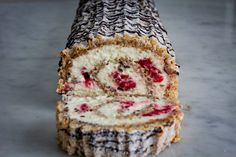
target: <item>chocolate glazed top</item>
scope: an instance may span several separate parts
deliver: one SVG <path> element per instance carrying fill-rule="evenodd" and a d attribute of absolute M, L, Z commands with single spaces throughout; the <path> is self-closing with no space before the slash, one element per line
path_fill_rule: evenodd
<path fill-rule="evenodd" d="M 120 34 L 127 33 L 131 35 L 133 34 L 137 34 L 140 36 L 147 36 L 150 38 L 156 38 L 161 45 L 165 46 L 173 58 L 174 56 L 174 51 L 170 42 L 167 36 L 167 33 L 162 24 L 160 20 L 158 12 L 154 4 L 154 0 L 81 0 L 79 4 L 74 22 L 71 28 L 71 33 L 68 38 L 67 47 L 70 47 L 76 43 L 85 42 L 92 37 L 96 37 L 96 35 L 101 35 L 107 37 L 113 37 L 116 33 Z"/>

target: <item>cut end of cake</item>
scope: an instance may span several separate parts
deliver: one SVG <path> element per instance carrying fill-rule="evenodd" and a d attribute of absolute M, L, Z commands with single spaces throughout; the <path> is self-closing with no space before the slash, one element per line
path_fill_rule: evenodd
<path fill-rule="evenodd" d="M 166 70 L 168 66 L 164 61 L 163 57 L 153 53 L 147 50 L 145 51 L 138 48 L 130 47 L 125 47 L 117 45 L 106 45 L 101 47 L 89 50 L 85 53 L 77 57 L 73 58 L 69 57 L 70 67 L 66 67 L 65 71 L 69 74 L 67 78 L 59 81 L 58 92 L 64 94 L 82 97 L 91 96 L 108 95 L 115 96 L 113 95 L 126 96 L 147 96 L 161 99 L 165 99 L 171 96 L 173 97 L 177 97 L 177 74 L 168 73 Z M 79 54 L 77 49 L 73 49 L 68 52 L 66 56 L 75 54 Z"/>
<path fill-rule="evenodd" d="M 162 114 L 166 114 L 166 111 L 163 111 L 164 105 L 157 115 L 150 115 L 157 118 L 147 121 L 136 119 L 130 122 L 128 121 L 118 125 L 116 121 L 107 123 L 101 119 L 93 121 L 89 121 L 87 118 L 94 119 L 94 117 L 90 117 L 84 113 L 91 112 L 96 112 L 89 110 L 95 106 L 89 107 L 83 103 L 73 107 L 68 108 L 68 106 L 62 102 L 58 102 L 57 109 L 58 144 L 70 154 L 77 154 L 85 156 L 118 157 L 130 157 L 154 155 L 158 154 L 172 143 L 179 141 L 179 134 L 181 119 L 181 113 L 178 107 L 169 112 L 167 117 L 157 117 Z M 135 106 L 135 101 L 128 100 L 130 101 L 121 101 L 117 104 L 113 104 L 118 110 L 126 109 Z M 108 116 L 114 116 L 110 113 L 105 113 L 106 109 L 102 109 L 103 112 L 100 114 L 105 114 Z M 84 120 L 81 119 L 80 115 L 84 115 Z M 74 116 L 71 112 L 76 112 Z M 132 113 L 132 111 L 127 112 Z M 157 109 L 155 109 L 157 113 Z M 102 116 L 104 115 L 97 115 Z"/>
<path fill-rule="evenodd" d="M 66 73 L 67 77 L 62 77 L 59 81 L 57 90 L 62 96 L 62 101 L 58 102 L 57 109 L 57 115 L 58 141 L 62 148 L 70 154 L 79 154 L 84 156 L 125 157 L 155 155 L 159 153 L 172 143 L 177 142 L 180 138 L 179 133 L 182 114 L 177 98 L 177 75 L 173 70 L 171 62 L 167 63 L 165 55 L 156 54 L 147 49 L 142 49 L 129 46 L 125 46 L 110 44 L 83 51 L 77 47 L 68 50 L 63 55 L 64 62 L 61 66 L 60 76 Z M 172 69 L 171 71 L 166 69 Z"/>

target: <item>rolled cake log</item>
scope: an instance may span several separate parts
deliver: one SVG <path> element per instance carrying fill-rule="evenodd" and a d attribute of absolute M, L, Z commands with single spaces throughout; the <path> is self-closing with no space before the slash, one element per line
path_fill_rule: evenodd
<path fill-rule="evenodd" d="M 180 126 L 183 116 L 178 99 L 178 67 L 175 61 L 174 51 L 167 37 L 167 34 L 160 21 L 158 13 L 154 6 L 154 2 L 150 0 L 120 0 L 116 1 L 112 0 L 82 0 L 79 5 L 66 48 L 60 53 L 61 58 L 58 71 L 59 77 L 57 92 L 62 94 L 62 100 L 57 103 L 57 124 L 58 142 L 60 146 L 70 154 L 78 154 L 87 157 L 130 157 L 156 155 L 173 142 L 177 142 L 180 138 L 179 136 Z"/>

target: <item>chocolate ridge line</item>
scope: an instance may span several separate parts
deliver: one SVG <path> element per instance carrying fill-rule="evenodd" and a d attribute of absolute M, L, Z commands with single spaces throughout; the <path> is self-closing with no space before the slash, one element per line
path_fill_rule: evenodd
<path fill-rule="evenodd" d="M 123 133 L 121 132 L 115 132 L 115 133 L 111 131 L 104 133 L 82 133 L 82 131 L 76 129 L 75 134 L 71 134 L 67 129 L 59 129 L 59 131 L 64 131 L 68 136 L 76 138 L 78 140 L 83 139 L 81 138 L 85 136 L 89 136 L 89 137 L 91 141 L 95 139 L 95 138 L 100 136 L 103 137 L 114 137 L 114 138 L 119 136 L 119 138 L 124 138 L 122 137 L 130 138 L 131 140 L 132 136 L 137 136 L 141 137 L 145 134 L 147 134 L 149 133 L 149 135 L 147 135 L 145 139 L 140 138 L 138 139 L 133 140 L 135 141 L 130 140 L 124 141 L 119 141 L 119 142 L 112 140 L 96 141 L 96 143 L 110 142 L 119 143 L 134 143 L 138 141 L 142 141 L 146 140 L 155 135 L 162 133 L 163 131 L 161 127 L 158 128 L 156 128 L 156 129 L 144 132 L 142 134 L 136 133 L 130 134 L 125 134 L 123 135 L 125 136 L 119 135 Z M 174 124 L 173 123 L 168 126 L 164 126 L 166 127 L 170 127 Z M 114 136 L 111 136 L 112 135 Z"/>
<path fill-rule="evenodd" d="M 142 136 L 148 132 L 161 132 L 159 131 L 163 129 L 160 127 L 156 128 L 155 128 L 151 130 L 145 131 L 138 131 L 134 133 L 130 133 L 119 131 L 112 131 L 108 129 L 104 129 L 99 131 L 95 131 L 97 132 L 95 133 L 91 131 L 91 132 L 82 133 L 81 128 L 77 128 L 76 133 L 81 133 L 86 136 L 88 136 L 92 135 L 99 136 L 97 135 L 106 136 L 104 135 L 108 136 L 108 134 L 116 136 L 118 135 L 122 137 L 129 136 Z M 168 126 L 170 126 L 174 123 L 170 123 L 170 125 Z M 124 135 L 121 135 L 122 134 Z"/>
<path fill-rule="evenodd" d="M 136 154 L 139 153 L 143 153 L 147 152 L 147 149 L 154 146 L 153 144 L 152 144 L 148 146 L 143 150 L 142 148 L 139 148 L 133 151 L 121 150 L 117 148 L 109 147 L 104 147 L 106 146 L 103 147 L 97 146 L 90 143 L 87 145 L 89 145 L 96 148 L 105 149 L 110 149 L 112 151 L 119 152 L 123 152 L 121 153 L 127 152 Z"/>

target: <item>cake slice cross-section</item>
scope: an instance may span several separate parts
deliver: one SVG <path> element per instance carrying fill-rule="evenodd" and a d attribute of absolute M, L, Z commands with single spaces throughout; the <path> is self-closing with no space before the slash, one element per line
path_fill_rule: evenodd
<path fill-rule="evenodd" d="M 176 63 L 174 51 L 167 37 L 167 33 L 162 25 L 153 1 L 149 0 L 120 0 L 116 1 L 110 0 L 82 0 L 79 4 L 74 22 L 71 31 L 66 48 L 60 54 L 61 58 L 58 71 L 59 77 L 57 91 L 63 97 L 58 101 L 56 114 L 57 124 L 57 133 L 58 143 L 62 148 L 70 154 L 76 154 L 87 157 L 141 157 L 158 154 L 172 143 L 178 142 L 180 138 L 180 127 L 183 116 L 180 103 L 178 99 L 178 80 L 179 68 Z"/>

